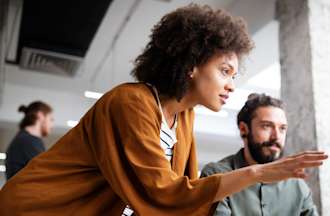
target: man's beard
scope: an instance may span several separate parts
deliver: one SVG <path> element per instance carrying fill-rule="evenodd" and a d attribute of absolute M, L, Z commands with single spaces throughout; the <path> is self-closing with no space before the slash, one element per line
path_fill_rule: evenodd
<path fill-rule="evenodd" d="M 250 132 L 247 137 L 249 151 L 252 157 L 257 163 L 262 164 L 272 162 L 282 157 L 284 152 L 283 151 L 282 146 L 278 143 L 276 139 L 275 139 L 260 143 L 257 143 L 254 141 L 252 133 Z M 263 149 L 268 147 L 273 146 L 273 145 L 280 149 L 280 153 L 278 156 L 278 153 L 272 153 L 268 155 L 266 155 L 263 153 Z"/>
<path fill-rule="evenodd" d="M 45 125 L 42 125 L 41 128 L 41 133 L 42 137 L 47 137 L 49 135 L 49 131 L 47 129 Z"/>

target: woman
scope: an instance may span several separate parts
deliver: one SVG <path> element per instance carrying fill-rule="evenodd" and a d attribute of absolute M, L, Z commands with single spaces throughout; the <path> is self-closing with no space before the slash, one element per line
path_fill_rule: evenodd
<path fill-rule="evenodd" d="M 85 115 L 77 126 L 71 130 L 63 137 L 47 152 L 36 158 L 23 170 L 5 185 L 0 195 L 0 212 L 1 216 L 14 215 L 120 215 L 133 212 L 137 215 L 206 215 L 210 213 L 212 203 L 216 202 L 229 195 L 258 182 L 272 182 L 294 177 L 305 178 L 303 168 L 319 166 L 326 157 L 322 152 L 308 152 L 265 165 L 252 166 L 225 174 L 219 174 L 198 180 L 196 150 L 193 133 L 193 107 L 199 103 L 214 111 L 219 111 L 234 88 L 233 79 L 237 72 L 239 59 L 251 50 L 252 44 L 243 21 L 221 10 L 215 11 L 205 6 L 190 5 L 168 14 L 154 27 L 150 41 L 142 54 L 137 58 L 135 67 L 132 73 L 139 82 L 120 85 L 104 95 Z"/>

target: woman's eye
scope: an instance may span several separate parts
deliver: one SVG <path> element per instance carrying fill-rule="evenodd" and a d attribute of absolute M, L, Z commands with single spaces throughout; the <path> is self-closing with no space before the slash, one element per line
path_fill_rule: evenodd
<path fill-rule="evenodd" d="M 226 76 L 229 76 L 230 75 L 230 71 L 226 69 L 222 69 L 224 70 L 221 70 L 222 74 Z"/>
<path fill-rule="evenodd" d="M 233 71 L 229 69 L 222 69 L 221 72 L 224 77 L 231 77 L 231 79 L 235 79 L 237 74 L 235 73 L 233 73 Z"/>

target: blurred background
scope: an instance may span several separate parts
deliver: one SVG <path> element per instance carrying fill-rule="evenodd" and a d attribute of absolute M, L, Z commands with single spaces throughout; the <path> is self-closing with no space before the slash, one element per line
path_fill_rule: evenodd
<path fill-rule="evenodd" d="M 278 16 L 278 3 L 274 0 L 201 0 L 197 1 L 181 0 L 114 0 L 82 1 L 62 0 L 53 1 L 31 0 L 9 0 L 0 2 L 0 37 L 1 41 L 0 86 L 0 189 L 5 181 L 4 173 L 5 169 L 4 163 L 6 148 L 18 130 L 18 123 L 23 116 L 16 111 L 21 104 L 26 105 L 35 100 L 41 100 L 51 105 L 54 110 L 55 127 L 51 135 L 43 140 L 48 149 L 76 123 L 101 95 L 120 83 L 134 81 L 130 75 L 134 60 L 142 51 L 149 39 L 150 31 L 163 15 L 179 7 L 192 3 L 207 4 L 214 8 L 223 8 L 235 15 L 242 16 L 246 21 L 256 47 L 240 67 L 240 74 L 236 81 L 236 89 L 222 110 L 218 114 L 201 107 L 196 107 L 196 119 L 194 128 L 198 147 L 199 168 L 211 161 L 216 161 L 239 150 L 243 146 L 235 123 L 237 113 L 251 92 L 262 92 L 277 97 L 283 95 L 283 87 L 281 91 L 280 40 L 280 26 Z M 299 0 L 290 0 L 291 6 L 300 7 Z M 317 143 L 310 148 L 318 148 Z M 329 144 L 327 136 L 325 144 Z M 292 82 L 286 82 L 289 87 Z M 291 91 L 287 87 L 284 91 Z M 284 31 L 283 35 L 289 35 Z M 300 98 L 305 96 L 301 93 Z"/>

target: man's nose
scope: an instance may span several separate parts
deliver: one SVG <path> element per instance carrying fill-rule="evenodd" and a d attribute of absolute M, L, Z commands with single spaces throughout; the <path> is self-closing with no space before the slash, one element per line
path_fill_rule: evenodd
<path fill-rule="evenodd" d="M 278 128 L 273 128 L 271 136 L 272 141 L 273 140 L 278 140 L 280 137 L 280 132 Z"/>

